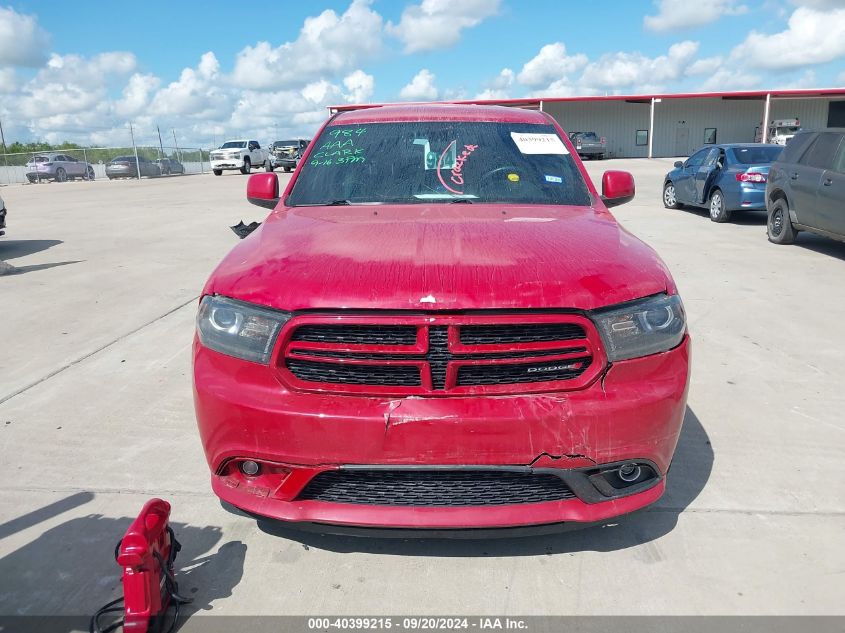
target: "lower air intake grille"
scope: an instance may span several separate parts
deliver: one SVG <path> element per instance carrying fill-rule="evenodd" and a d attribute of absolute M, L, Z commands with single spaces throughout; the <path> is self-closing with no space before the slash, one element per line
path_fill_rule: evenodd
<path fill-rule="evenodd" d="M 487 506 L 535 503 L 575 499 L 575 495 L 561 479 L 555 475 L 493 470 L 356 470 L 327 471 L 319 474 L 308 483 L 297 499 L 338 503 L 395 506 Z"/>

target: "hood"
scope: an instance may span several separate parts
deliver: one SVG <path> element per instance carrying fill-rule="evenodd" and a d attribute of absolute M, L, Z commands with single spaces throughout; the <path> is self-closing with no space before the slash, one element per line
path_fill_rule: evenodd
<path fill-rule="evenodd" d="M 204 291 L 286 310 L 329 308 L 445 310 L 569 308 L 592 309 L 675 289 L 668 271 L 653 250 L 618 225 L 611 213 L 580 207 L 443 204 L 433 205 L 305 207 L 276 209 L 254 233 L 239 243 L 216 268 Z"/>

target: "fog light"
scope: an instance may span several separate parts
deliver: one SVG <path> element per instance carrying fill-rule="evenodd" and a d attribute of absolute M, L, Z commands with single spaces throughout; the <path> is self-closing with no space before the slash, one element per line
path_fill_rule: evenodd
<path fill-rule="evenodd" d="M 640 466 L 635 463 L 626 463 L 619 467 L 618 472 L 619 478 L 626 483 L 634 482 L 639 478 L 642 472 Z"/>
<path fill-rule="evenodd" d="M 250 460 L 246 460 L 240 463 L 240 467 L 241 471 L 246 475 L 251 477 L 256 475 L 259 473 L 260 467 L 258 463 L 254 461 Z"/>

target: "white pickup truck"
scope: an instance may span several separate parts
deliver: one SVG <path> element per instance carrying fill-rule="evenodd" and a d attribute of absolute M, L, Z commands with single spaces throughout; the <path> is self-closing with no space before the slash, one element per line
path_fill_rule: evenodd
<path fill-rule="evenodd" d="M 218 176 L 222 174 L 223 170 L 231 170 L 238 169 L 244 174 L 249 174 L 253 167 L 263 168 L 268 164 L 268 151 L 262 148 L 258 142 L 253 140 L 231 140 L 223 143 L 220 148 L 210 151 L 210 162 L 213 173 Z"/>
<path fill-rule="evenodd" d="M 801 129 L 798 117 L 793 119 L 779 119 L 770 121 L 767 132 L 766 142 L 772 144 L 784 145 Z M 759 125 L 755 130 L 755 142 L 762 142 L 762 133 L 761 128 Z"/>

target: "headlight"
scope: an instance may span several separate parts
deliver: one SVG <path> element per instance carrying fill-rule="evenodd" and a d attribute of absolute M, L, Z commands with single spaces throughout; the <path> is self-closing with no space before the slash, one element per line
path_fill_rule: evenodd
<path fill-rule="evenodd" d="M 660 295 L 620 307 L 597 311 L 592 315 L 599 329 L 606 348 L 609 360 L 614 361 L 635 358 L 668 350 L 680 344 L 686 329 L 686 320 L 683 305 L 679 296 Z"/>
<path fill-rule="evenodd" d="M 200 342 L 205 346 L 221 353 L 254 362 L 268 363 L 277 335 L 281 328 L 291 317 L 289 313 L 270 309 L 218 296 L 205 296 L 201 302 L 197 319 L 197 329 Z"/>

